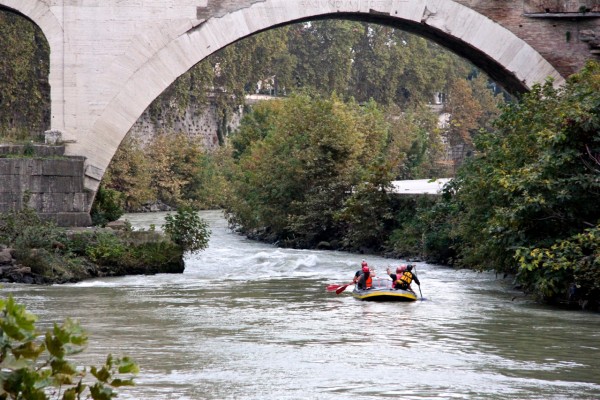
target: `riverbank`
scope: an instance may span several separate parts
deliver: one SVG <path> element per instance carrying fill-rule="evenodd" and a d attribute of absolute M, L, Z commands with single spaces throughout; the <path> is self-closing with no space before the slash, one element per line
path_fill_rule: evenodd
<path fill-rule="evenodd" d="M 172 242 L 160 232 L 152 230 L 134 231 L 126 224 L 120 222 L 105 228 L 60 228 L 47 225 L 25 227 L 10 245 L 0 244 L 0 283 L 57 284 L 77 282 L 92 278 L 133 275 L 151 275 L 159 273 L 182 273 L 184 269 L 184 250 Z"/>

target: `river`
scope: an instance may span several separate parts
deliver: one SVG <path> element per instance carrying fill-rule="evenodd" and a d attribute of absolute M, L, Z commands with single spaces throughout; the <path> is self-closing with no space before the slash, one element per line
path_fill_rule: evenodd
<path fill-rule="evenodd" d="M 229 231 L 219 211 L 201 212 L 213 231 L 208 250 L 187 258 L 185 273 L 98 279 L 73 284 L 48 286 L 4 285 L 2 292 L 11 294 L 39 317 L 42 329 L 68 317 L 78 320 L 88 333 L 90 343 L 80 362 L 85 365 L 100 365 L 108 353 L 131 356 L 142 368 L 135 387 L 119 389 L 119 399 L 259 399 L 263 400 L 300 399 L 600 399 L 600 314 L 559 310 L 539 305 L 512 288 L 510 282 L 490 273 L 478 273 L 422 263 L 416 263 L 423 299 L 412 303 L 378 303 L 357 301 L 348 292 L 337 295 L 324 289 L 329 284 L 342 284 L 351 280 L 360 263 L 361 255 L 338 252 L 282 249 L 248 240 Z M 135 227 L 161 226 L 165 213 L 126 215 Z M 388 264 L 397 265 L 401 260 L 365 257 L 381 276 Z"/>

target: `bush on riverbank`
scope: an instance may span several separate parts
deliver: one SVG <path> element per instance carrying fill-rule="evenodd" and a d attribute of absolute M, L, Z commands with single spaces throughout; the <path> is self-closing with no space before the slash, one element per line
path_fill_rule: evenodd
<path fill-rule="evenodd" d="M 129 229 L 121 231 L 99 228 L 67 229 L 58 227 L 47 221 L 42 221 L 31 208 L 17 212 L 0 215 L 0 280 L 13 282 L 36 283 L 55 283 L 74 282 L 93 277 L 163 273 L 181 273 L 184 269 L 183 256 L 185 249 L 162 234 L 152 231 L 133 231 Z"/>

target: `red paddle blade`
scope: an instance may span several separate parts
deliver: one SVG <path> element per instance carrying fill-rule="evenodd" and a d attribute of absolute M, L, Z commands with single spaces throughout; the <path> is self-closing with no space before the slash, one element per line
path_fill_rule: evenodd
<path fill-rule="evenodd" d="M 330 284 L 332 285 L 328 285 L 326 288 L 327 291 L 334 291 L 340 287 L 340 285 L 334 284 Z"/>
<path fill-rule="evenodd" d="M 338 294 L 339 294 L 343 292 L 349 285 L 350 284 L 345 284 L 347 285 L 344 285 L 340 287 L 335 291 L 337 295 Z"/>

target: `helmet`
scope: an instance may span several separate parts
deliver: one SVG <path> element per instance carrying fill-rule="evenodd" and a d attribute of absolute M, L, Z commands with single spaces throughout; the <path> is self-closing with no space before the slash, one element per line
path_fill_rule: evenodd
<path fill-rule="evenodd" d="M 410 272 L 411 270 L 412 272 L 413 266 L 414 265 L 408 265 L 406 268 L 406 270 Z"/>
<path fill-rule="evenodd" d="M 400 273 L 405 271 L 407 268 L 408 267 L 404 264 L 403 264 L 398 267 L 397 266 L 396 273 Z"/>
<path fill-rule="evenodd" d="M 362 272 L 366 273 L 370 272 L 369 267 L 365 265 L 362 268 Z"/>

